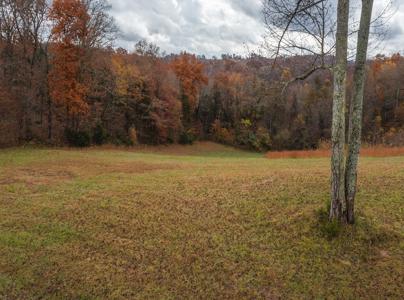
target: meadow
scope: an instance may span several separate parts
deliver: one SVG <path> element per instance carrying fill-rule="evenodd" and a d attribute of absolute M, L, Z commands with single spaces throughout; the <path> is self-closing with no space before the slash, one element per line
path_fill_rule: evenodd
<path fill-rule="evenodd" d="M 271 159 L 262 154 L 249 153 L 210 143 L 200 143 L 193 146 L 175 146 L 154 148 L 118 149 L 99 148 L 79 150 L 75 149 L 20 148 L 0 150 L 0 299 L 308 299 L 402 299 L 404 292 L 404 156 L 365 157 L 360 160 L 356 226 L 343 228 L 330 226 L 326 220 L 326 208 L 329 197 L 329 160 L 325 158 L 287 158 Z"/>

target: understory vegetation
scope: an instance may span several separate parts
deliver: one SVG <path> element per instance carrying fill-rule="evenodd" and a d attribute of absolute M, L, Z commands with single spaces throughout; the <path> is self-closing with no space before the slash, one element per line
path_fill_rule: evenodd
<path fill-rule="evenodd" d="M 400 299 L 404 293 L 404 214 L 403 207 L 404 157 L 365 157 L 361 159 L 357 208 L 357 225 L 341 227 L 328 222 L 326 203 L 329 197 L 329 160 L 325 158 L 299 159 L 269 159 L 260 154 L 245 152 L 212 143 L 199 143 L 195 146 L 141 147 L 134 149 L 92 149 L 70 150 L 24 148 L 1 150 L 0 155 L 0 298 L 11 299 L 39 298 L 44 299 L 146 299 L 258 299 L 297 298 Z"/>

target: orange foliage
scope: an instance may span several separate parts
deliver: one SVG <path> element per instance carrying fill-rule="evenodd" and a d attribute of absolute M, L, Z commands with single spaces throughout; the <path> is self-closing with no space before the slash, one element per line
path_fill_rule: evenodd
<path fill-rule="evenodd" d="M 376 59 L 372 62 L 371 67 L 373 77 L 376 78 L 380 77 L 380 75 L 386 74 L 390 74 L 396 71 L 397 66 L 401 58 L 400 54 L 395 54 L 390 57 L 380 56 L 380 55 L 376 57 Z M 380 83 L 376 83 L 375 87 L 375 91 L 377 96 L 380 101 L 383 101 L 385 98 L 385 89 L 386 89 L 385 85 L 384 85 Z"/>
<path fill-rule="evenodd" d="M 233 98 L 242 97 L 241 93 L 243 92 L 242 90 L 247 80 L 248 75 L 236 72 L 232 72 L 226 71 L 228 72 L 221 72 L 217 74 L 215 78 L 215 82 L 217 85 L 217 87 L 227 92 L 229 97 Z"/>
<path fill-rule="evenodd" d="M 192 110 L 197 106 L 197 99 L 200 89 L 203 85 L 208 83 L 208 80 L 204 73 L 204 65 L 193 55 L 183 53 L 177 58 L 172 62 L 171 66 L 177 77 L 178 77 L 183 95 L 187 97 Z"/>
<path fill-rule="evenodd" d="M 377 75 L 379 73 L 383 71 L 383 69 L 395 68 L 400 60 L 401 57 L 400 54 L 395 54 L 390 57 L 381 56 L 377 56 L 375 60 L 373 61 L 371 66 L 372 68 L 373 75 Z"/>
<path fill-rule="evenodd" d="M 81 58 L 84 54 L 82 43 L 87 34 L 87 27 L 90 17 L 87 12 L 85 5 L 82 0 L 54 0 L 49 15 L 49 19 L 53 22 L 51 51 L 52 57 L 52 67 L 49 73 L 49 79 L 50 93 L 51 97 L 55 102 L 66 106 L 69 114 L 82 114 L 88 112 L 88 106 L 85 101 L 85 97 L 88 89 L 84 83 L 81 65 Z"/>
<path fill-rule="evenodd" d="M 148 83 L 153 92 L 151 96 L 152 102 L 150 114 L 158 133 L 157 136 L 158 143 L 167 142 L 173 132 L 178 132 L 180 127 L 181 107 L 181 103 L 178 99 L 178 93 L 172 84 L 174 80 L 174 75 L 171 70 L 170 66 L 160 61 L 154 63 L 154 65 L 148 77 Z"/>
<path fill-rule="evenodd" d="M 289 68 L 284 68 L 282 71 L 281 77 L 282 81 L 287 81 L 291 80 L 292 76 L 291 71 Z"/>

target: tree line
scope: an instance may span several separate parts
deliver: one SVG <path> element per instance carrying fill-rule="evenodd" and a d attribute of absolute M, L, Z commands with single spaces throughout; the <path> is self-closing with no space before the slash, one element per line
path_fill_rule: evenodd
<path fill-rule="evenodd" d="M 197 140 L 211 140 L 256 151 L 292 149 L 315 149 L 330 140 L 333 96 L 333 73 L 323 68 L 304 80 L 292 81 L 307 68 L 307 56 L 278 56 L 275 69 L 272 59 L 253 54 L 245 58 L 226 54 L 219 58 L 207 58 L 186 53 L 166 55 L 155 45 L 142 41 L 136 44 L 133 51 L 112 47 L 112 42 L 117 33 L 113 20 L 108 14 L 108 6 L 102 0 L 54 0 L 51 5 L 45 0 L 0 0 L 0 146 L 9 146 L 32 142 L 78 146 L 108 143 L 127 145 L 142 143 L 148 144 L 191 143 Z M 366 75 L 362 134 L 364 141 L 371 144 L 398 145 L 404 143 L 404 58 L 397 54 L 390 56 L 380 55 L 366 62 Z M 348 96 L 352 91 L 354 66 L 348 62 Z M 324 52 L 322 61 L 333 61 L 334 57 Z M 285 91 L 283 83 L 291 81 Z"/>

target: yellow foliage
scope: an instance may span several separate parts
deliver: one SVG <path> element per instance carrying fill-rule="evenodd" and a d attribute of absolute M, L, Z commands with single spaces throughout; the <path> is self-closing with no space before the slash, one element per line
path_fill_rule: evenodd
<path fill-rule="evenodd" d="M 281 77 L 282 81 L 289 81 L 292 77 L 291 72 L 289 68 L 285 68 L 282 70 L 282 74 Z"/>
<path fill-rule="evenodd" d="M 135 65 L 126 63 L 123 58 L 118 55 L 114 55 L 111 60 L 112 68 L 115 76 L 116 86 L 116 90 L 119 96 L 127 96 L 132 95 L 136 92 L 130 87 L 140 80 L 140 73 L 138 69 Z"/>

